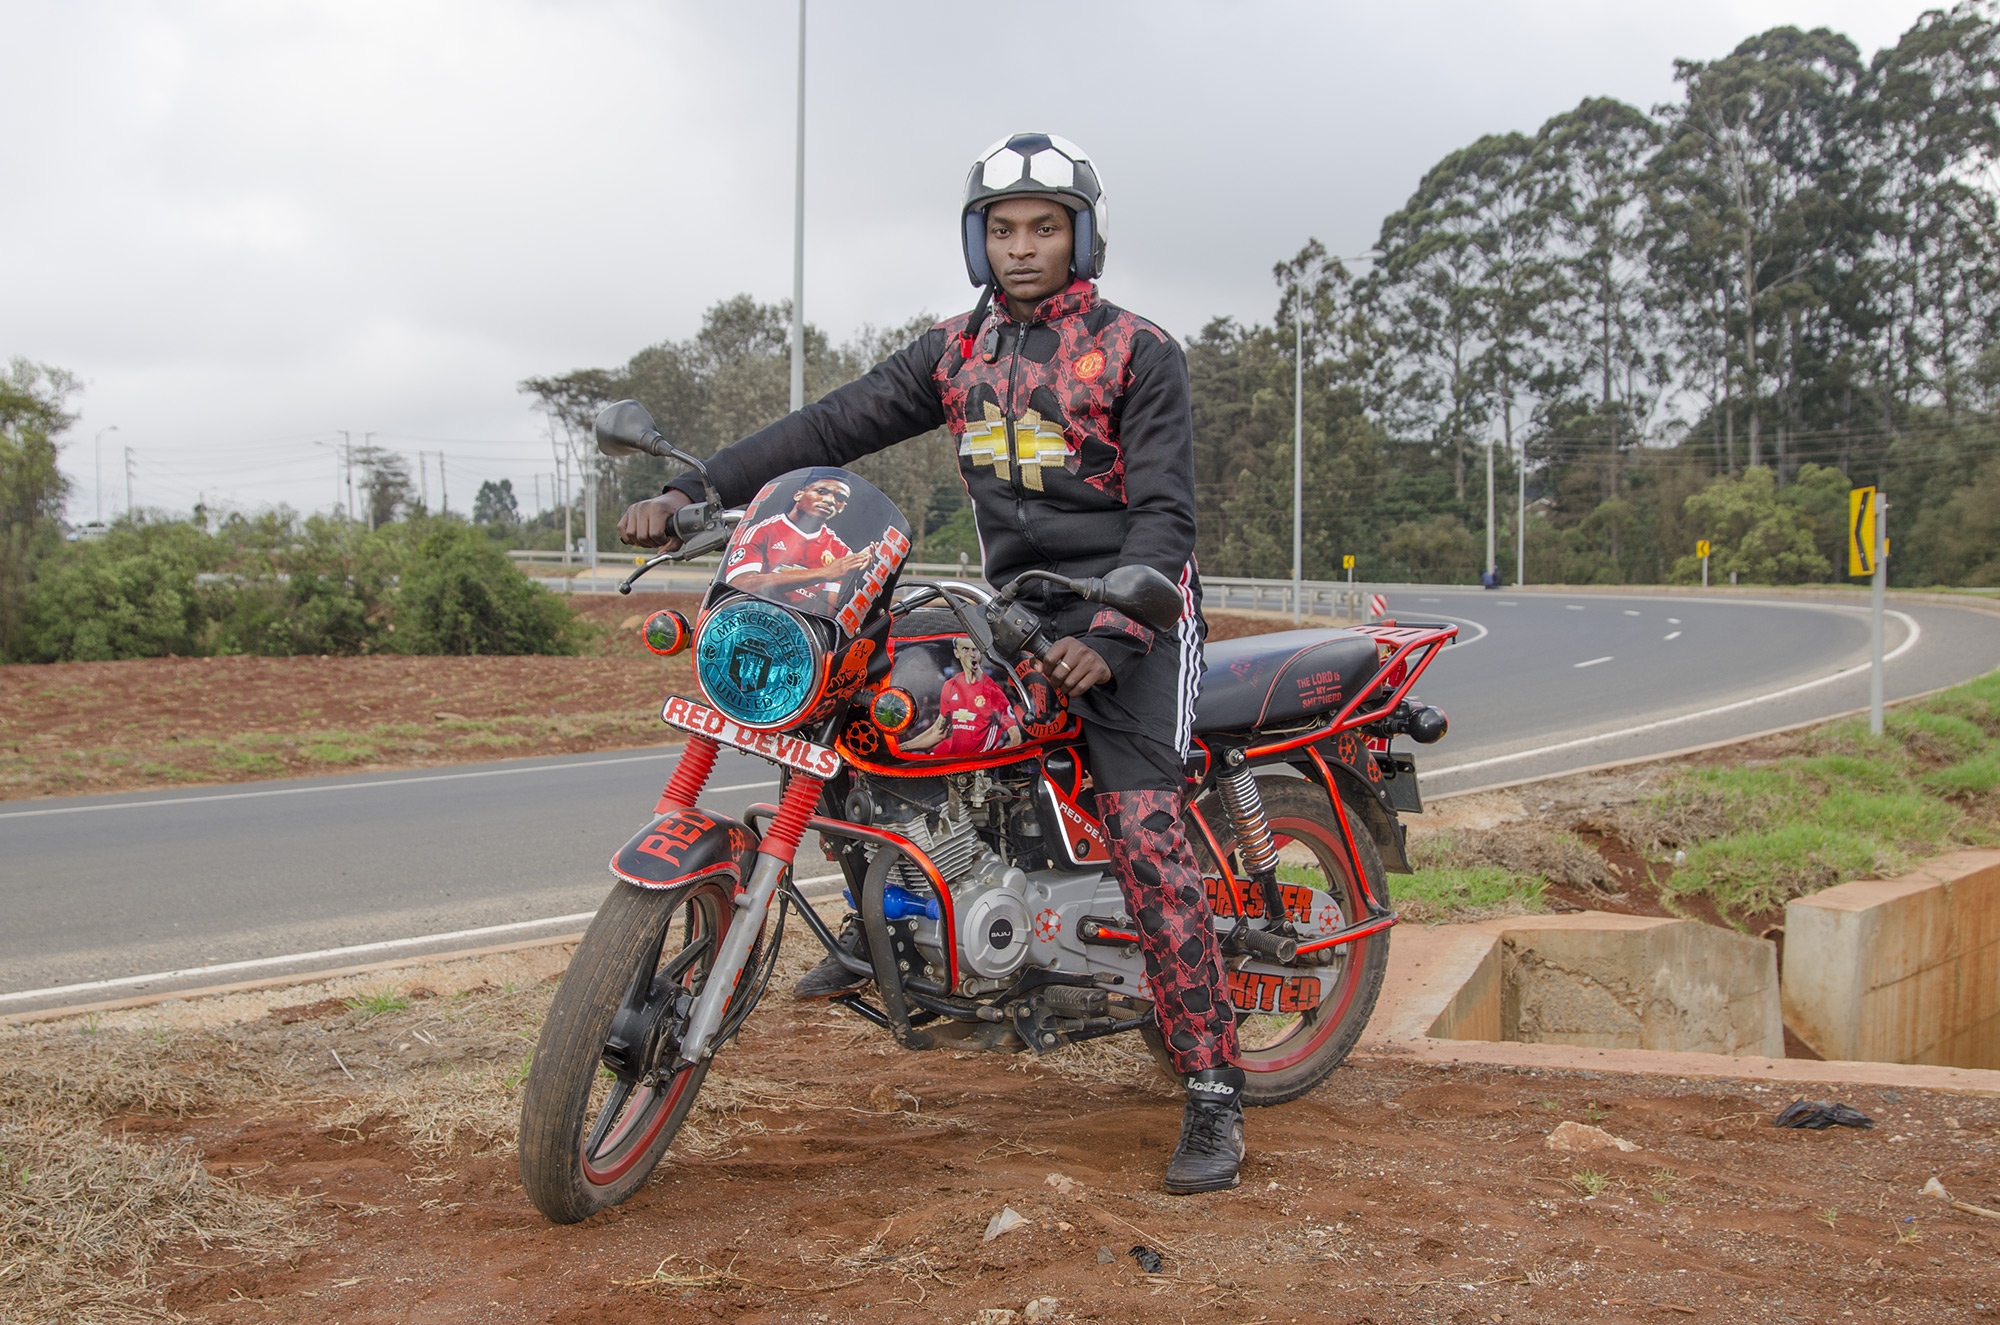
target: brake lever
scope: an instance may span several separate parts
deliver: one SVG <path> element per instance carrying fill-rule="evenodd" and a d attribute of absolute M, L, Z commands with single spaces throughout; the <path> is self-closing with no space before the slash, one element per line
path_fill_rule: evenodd
<path fill-rule="evenodd" d="M 659 554 L 645 561 L 618 585 L 618 594 L 629 595 L 635 582 L 652 569 L 669 562 L 684 562 L 707 554 L 726 544 L 734 528 L 744 517 L 743 510 L 727 510 L 711 516 L 708 503 L 693 503 L 674 513 L 674 532 L 684 540 L 679 548 Z"/>

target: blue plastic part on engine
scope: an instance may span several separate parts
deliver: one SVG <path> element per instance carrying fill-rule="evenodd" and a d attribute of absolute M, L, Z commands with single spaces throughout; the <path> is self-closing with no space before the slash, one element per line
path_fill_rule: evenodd
<path fill-rule="evenodd" d="M 917 917 L 927 918 L 934 921 L 940 919 L 940 908 L 936 898 L 923 898 L 899 886 L 891 884 L 885 886 L 884 899 L 884 918 L 891 921 Z M 851 908 L 856 906 L 851 891 L 843 890 L 843 896 Z"/>

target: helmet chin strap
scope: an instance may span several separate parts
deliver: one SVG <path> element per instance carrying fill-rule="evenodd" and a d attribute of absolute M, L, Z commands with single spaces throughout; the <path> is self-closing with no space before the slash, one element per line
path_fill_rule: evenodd
<path fill-rule="evenodd" d="M 973 357 L 979 331 L 985 320 L 998 287 L 997 277 L 985 286 L 960 338 L 961 360 Z"/>

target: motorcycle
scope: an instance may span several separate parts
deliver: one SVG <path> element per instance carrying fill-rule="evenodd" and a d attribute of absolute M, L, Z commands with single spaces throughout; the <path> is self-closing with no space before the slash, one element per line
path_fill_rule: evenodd
<path fill-rule="evenodd" d="M 898 508 L 858 474 L 822 468 L 781 476 L 740 512 L 707 498 L 675 513 L 680 547 L 642 562 L 620 591 L 657 565 L 723 552 L 694 623 L 672 610 L 651 613 L 641 631 L 659 654 L 692 650 L 699 697 L 669 696 L 661 719 L 688 739 L 650 819 L 610 860 L 615 882 L 568 965 L 544 1023 L 525 1086 L 518 1156 L 525 1191 L 550 1221 L 573 1223 L 630 1197 L 677 1135 L 715 1057 L 753 1012 L 771 980 L 788 918 L 795 915 L 833 958 L 873 985 L 832 1000 L 889 1033 L 902 1048 L 1050 1052 L 1066 1044 L 1136 1031 L 1169 1072 L 1135 924 L 1113 874 L 1077 718 L 1033 661 L 1054 641 L 1024 592 L 1044 581 L 1158 631 L 1172 631 L 1186 607 L 1181 590 L 1152 568 L 1125 566 L 1093 579 L 1031 570 L 997 593 L 964 581 L 901 578 L 913 541 Z M 1237 1018 L 1246 1104 L 1274 1105 L 1312 1090 L 1346 1057 L 1366 1026 L 1384 977 L 1394 912 L 1386 874 L 1410 872 L 1400 813 L 1421 811 L 1414 759 L 1389 747 L 1398 735 L 1426 745 L 1446 734 L 1446 716 L 1410 693 L 1456 627 L 1387 621 L 1352 628 L 1284 631 L 1208 645 L 1187 773 L 1184 819 L 1208 895 Z M 847 953 L 792 878 L 808 830 L 838 865 L 868 941 L 866 960 Z M 723 745 L 779 765 L 782 795 L 735 818 L 698 804 Z M 669 446 L 638 402 L 619 402 L 597 418 L 598 445 L 606 454 L 674 456 L 707 480 L 700 461 Z"/>

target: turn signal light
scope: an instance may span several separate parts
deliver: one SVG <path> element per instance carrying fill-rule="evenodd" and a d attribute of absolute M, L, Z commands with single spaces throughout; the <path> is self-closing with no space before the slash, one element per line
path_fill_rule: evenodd
<path fill-rule="evenodd" d="M 668 609 L 655 612 L 646 618 L 641 628 L 642 638 L 647 648 L 658 655 L 670 656 L 684 650 L 690 641 L 691 631 L 688 622 L 679 612 Z"/>
<path fill-rule="evenodd" d="M 876 693 L 871 706 L 870 715 L 876 726 L 892 735 L 905 731 L 915 719 L 916 708 L 913 698 L 907 691 L 897 687 L 887 687 Z"/>

